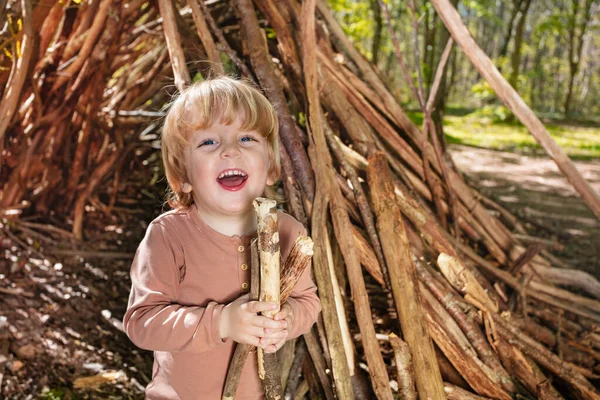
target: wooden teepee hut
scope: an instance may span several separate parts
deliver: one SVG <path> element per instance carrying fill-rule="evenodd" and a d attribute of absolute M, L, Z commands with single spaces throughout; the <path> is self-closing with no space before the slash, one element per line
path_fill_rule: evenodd
<path fill-rule="evenodd" d="M 114 0 L 39 0 L 7 0 L 0 10 L 8 20 L 9 36 L 1 56 L 0 87 L 5 87 L 0 108 L 0 211 L 4 217 L 3 231 L 18 243 L 19 230 L 51 232 L 50 228 L 23 220 L 32 214 L 83 239 L 87 206 L 92 202 L 111 214 L 122 185 L 135 168 L 142 168 L 140 155 L 155 152 L 162 107 L 174 93 L 194 80 L 226 72 L 254 80 L 274 105 L 280 119 L 282 182 L 288 212 L 308 226 L 315 245 L 313 269 L 324 309 L 314 330 L 278 353 L 284 388 L 291 398 L 357 399 L 362 398 L 509 399 L 518 397 L 600 399 L 593 382 L 600 377 L 600 283 L 590 275 L 568 268 L 544 249 L 521 241 L 526 231 L 514 216 L 470 187 L 443 155 L 427 120 L 423 129 L 412 123 L 373 67 L 353 48 L 324 2 L 287 0 L 130 1 Z M 597 200 L 532 119 L 527 121 L 596 213 Z M 471 57 L 519 118 L 526 119 L 526 108 L 510 93 L 476 51 Z M 469 53 L 475 50 L 450 4 L 436 0 L 435 6 L 457 42 Z"/>

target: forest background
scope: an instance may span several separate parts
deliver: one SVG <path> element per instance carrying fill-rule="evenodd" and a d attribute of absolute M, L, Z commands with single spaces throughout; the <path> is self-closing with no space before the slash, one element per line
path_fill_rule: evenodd
<path fill-rule="evenodd" d="M 600 112 L 600 98 L 597 94 L 600 89 L 600 2 L 591 0 L 557 1 L 512 0 L 506 1 L 484 0 L 453 1 L 476 41 L 511 84 L 540 118 L 544 119 L 550 132 L 557 141 L 571 156 L 587 158 L 600 156 L 600 133 L 597 129 Z M 453 50 L 437 97 L 434 118 L 439 118 L 439 112 L 445 113 L 446 139 L 451 142 L 500 149 L 517 149 L 539 153 L 541 149 L 527 131 L 514 122 L 512 114 L 498 99 L 489 85 L 479 74 L 463 52 Z M 377 0 L 363 1 L 329 1 L 344 30 L 362 53 L 378 67 L 397 96 L 408 109 L 419 110 L 398 64 L 388 29 Z M 419 61 L 425 86 L 430 87 L 449 34 L 431 4 L 426 2 L 419 4 Z M 412 38 L 414 34 L 413 17 L 410 2 L 390 1 L 392 23 L 400 38 Z M 419 80 L 415 60 L 415 40 L 401 40 L 400 45 L 412 65 L 411 71 L 414 81 Z M 420 121 L 418 112 L 412 116 L 416 121 Z M 592 129 L 581 129 L 582 125 Z"/>

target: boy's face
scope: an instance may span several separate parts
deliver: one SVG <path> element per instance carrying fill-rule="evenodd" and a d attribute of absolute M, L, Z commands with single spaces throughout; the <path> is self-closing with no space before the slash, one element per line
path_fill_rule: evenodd
<path fill-rule="evenodd" d="M 229 125 L 216 124 L 206 129 L 194 132 L 191 136 L 186 159 L 187 172 L 195 203 L 201 212 L 209 214 L 214 217 L 225 216 L 242 215 L 252 210 L 252 201 L 257 197 L 262 196 L 266 185 L 274 184 L 268 176 L 269 163 L 268 141 L 257 132 L 244 132 L 239 129 L 241 123 L 237 121 Z"/>

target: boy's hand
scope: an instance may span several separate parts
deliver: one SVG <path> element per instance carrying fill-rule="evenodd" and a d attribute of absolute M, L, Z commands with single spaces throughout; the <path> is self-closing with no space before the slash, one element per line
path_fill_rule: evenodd
<path fill-rule="evenodd" d="M 287 302 L 283 304 L 280 310 L 273 318 L 276 321 L 285 321 L 287 328 L 279 330 L 281 336 L 274 334 L 278 332 L 272 332 L 276 337 L 270 337 L 261 339 L 261 343 L 269 344 L 267 348 L 262 347 L 266 350 L 264 351 L 269 353 L 278 351 L 285 343 L 287 340 L 289 327 L 291 327 L 293 322 L 293 314 L 291 306 Z M 269 328 L 264 330 L 270 332 L 272 329 Z"/>
<path fill-rule="evenodd" d="M 275 310 L 277 307 L 275 303 L 269 302 L 249 301 L 249 295 L 243 295 L 223 308 L 219 324 L 219 332 L 222 339 L 230 338 L 236 342 L 248 344 L 262 348 L 268 352 L 273 352 L 277 350 L 274 345 L 283 339 L 283 344 L 287 335 L 287 321 L 283 320 L 285 317 L 278 320 L 256 314 L 265 311 Z M 281 314 L 283 308 L 276 316 Z"/>

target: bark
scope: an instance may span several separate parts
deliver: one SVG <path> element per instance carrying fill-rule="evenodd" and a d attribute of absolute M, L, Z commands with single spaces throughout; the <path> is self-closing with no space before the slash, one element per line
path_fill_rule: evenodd
<path fill-rule="evenodd" d="M 363 343 L 375 393 L 379 399 L 392 399 L 388 376 L 379 347 L 370 313 L 368 299 L 357 253 L 352 243 L 351 225 L 347 212 L 339 207 L 343 200 L 339 187 L 335 183 L 333 175 L 331 157 L 327 151 L 327 146 L 324 134 L 322 130 L 322 117 L 317 88 L 317 65 L 314 20 L 314 1 L 303 2 L 302 15 L 302 33 L 304 46 L 302 54 L 305 77 L 305 82 L 309 104 L 309 118 L 311 139 L 315 145 L 315 150 L 313 162 L 324 167 L 319 172 L 323 174 L 323 183 L 332 200 L 330 204 L 336 237 L 343 253 L 353 297 L 356 305 L 355 309 L 361 333 L 364 339 Z"/>
<path fill-rule="evenodd" d="M 304 194 L 311 204 L 314 198 L 314 175 L 302 144 L 296 135 L 294 122 L 290 114 L 280 81 L 274 73 L 271 58 L 267 51 L 265 38 L 259 27 L 253 6 L 250 0 L 235 0 L 236 7 L 241 23 L 243 35 L 249 53 L 250 59 L 262 88 L 264 89 L 267 97 L 273 105 L 277 113 L 280 124 L 280 137 L 289 154 L 296 171 L 299 182 Z"/>
<path fill-rule="evenodd" d="M 0 104 L 0 154 L 3 154 L 6 130 L 10 125 L 15 111 L 19 103 L 25 83 L 31 65 L 29 65 L 33 55 L 34 41 L 34 30 L 32 18 L 32 4 L 31 0 L 21 0 L 21 4 L 23 25 L 23 35 L 21 44 L 22 54 L 16 63 L 12 71 L 10 80 L 7 87 L 4 92 Z M 13 204 L 4 204 L 5 208 Z"/>
<path fill-rule="evenodd" d="M 295 348 L 294 358 L 289 372 L 289 377 L 287 381 L 284 385 L 285 387 L 284 394 L 284 398 L 289 399 L 293 397 L 293 395 L 296 391 L 301 383 L 300 380 L 302 365 L 307 352 L 306 345 L 304 340 L 299 340 L 298 344 Z"/>
<path fill-rule="evenodd" d="M 414 365 L 416 386 L 420 395 L 426 398 L 437 399 L 444 398 L 443 384 L 432 343 L 423 320 L 422 315 L 415 268 L 411 258 L 410 248 L 402 220 L 400 210 L 395 200 L 395 196 L 390 169 L 382 153 L 377 153 L 369 159 L 367 174 L 373 205 L 377 219 L 377 226 L 389 271 L 392 291 L 398 312 L 403 335 L 410 348 Z"/>
<path fill-rule="evenodd" d="M 564 104 L 565 115 L 569 115 L 571 113 L 573 89 L 574 85 L 575 77 L 578 73 L 581 60 L 581 56 L 583 47 L 583 38 L 588 27 L 591 16 L 590 10 L 593 0 L 585 0 L 582 15 L 583 21 L 579 27 L 577 23 L 579 14 L 579 0 L 574 0 L 571 2 L 572 6 L 572 15 L 569 16 L 569 35 L 568 48 L 569 74 L 567 93 Z M 579 29 L 578 33 L 576 33 L 578 27 Z"/>
<path fill-rule="evenodd" d="M 201 10 L 197 0 L 188 0 L 188 4 L 192 11 L 194 21 L 199 37 L 202 42 L 205 51 L 210 62 L 210 66 L 211 70 L 218 75 L 223 74 L 224 72 L 220 57 L 214 41 L 211 35 L 205 18 Z"/>
<path fill-rule="evenodd" d="M 256 198 L 253 203 L 254 208 L 257 215 L 257 223 L 258 245 L 260 265 L 260 286 L 259 301 L 280 304 L 280 248 L 276 205 L 276 201 L 264 198 Z M 266 399 L 271 400 L 278 400 L 283 398 L 283 390 L 281 386 L 281 378 L 278 371 L 276 353 L 264 353 L 261 348 L 257 348 L 259 377 L 262 381 Z M 279 312 L 279 306 L 277 309 L 263 312 L 262 315 L 272 318 Z"/>
<path fill-rule="evenodd" d="M 390 333 L 390 341 L 394 352 L 397 371 L 398 391 L 400 398 L 406 400 L 417 400 L 417 393 L 415 389 L 414 374 L 411 355 L 409 347 L 406 342 L 405 342 L 394 334 Z"/>
<path fill-rule="evenodd" d="M 371 48 L 371 62 L 376 68 L 378 63 L 381 44 L 383 23 L 382 21 L 381 10 L 377 0 L 370 0 L 371 9 L 373 13 L 374 23 L 375 21 L 375 29 L 373 34 L 373 38 Z"/>
<path fill-rule="evenodd" d="M 191 83 L 191 78 L 189 74 L 181 45 L 181 40 L 175 17 L 175 12 L 172 0 L 158 0 L 159 7 L 161 16 L 163 17 L 163 28 L 174 74 L 176 88 L 181 92 Z"/>
<path fill-rule="evenodd" d="M 304 337 L 308 352 L 312 360 L 315 367 L 315 371 L 323 389 L 327 400 L 332 400 L 335 398 L 331 384 L 326 372 L 326 364 L 324 360 L 323 354 L 315 334 L 312 330 L 305 334 Z"/>
<path fill-rule="evenodd" d="M 523 0 L 520 5 L 520 16 L 515 31 L 515 38 L 513 52 L 511 58 L 511 75 L 509 79 L 509 82 L 515 90 L 518 90 L 518 80 L 521 61 L 521 49 L 523 41 L 523 36 L 525 28 L 528 12 L 531 4 L 531 0 Z"/>
<path fill-rule="evenodd" d="M 499 399 L 510 400 L 511 396 L 500 387 L 499 381 L 477 356 L 475 351 L 456 323 L 429 291 L 422 285 L 420 292 L 423 299 L 426 312 L 425 316 L 430 334 L 438 346 L 475 392 L 481 395 Z"/>

